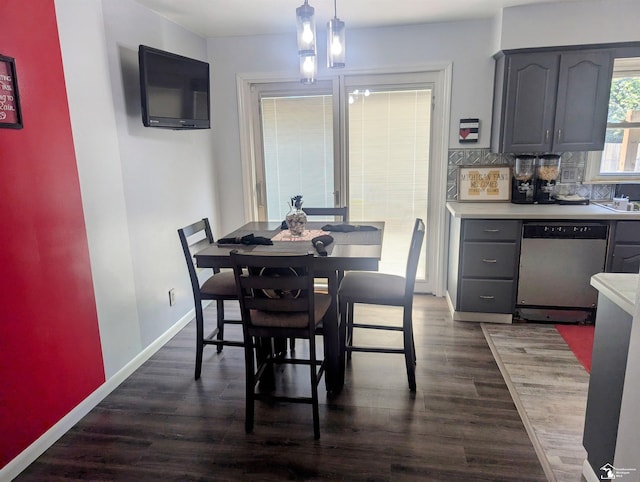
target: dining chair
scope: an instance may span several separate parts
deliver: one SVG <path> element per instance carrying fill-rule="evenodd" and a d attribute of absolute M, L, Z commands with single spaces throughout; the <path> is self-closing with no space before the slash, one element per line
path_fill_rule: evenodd
<path fill-rule="evenodd" d="M 218 268 L 213 268 L 213 274 L 201 284 L 198 273 L 203 270 L 198 270 L 194 263 L 193 255 L 197 252 L 214 243 L 213 237 L 208 218 L 203 218 L 202 220 L 180 229 L 178 231 L 190 278 L 194 301 L 196 317 L 196 351 L 195 380 L 200 379 L 203 353 L 205 345 L 216 345 L 219 354 L 225 346 L 234 346 L 241 347 L 245 344 L 239 340 L 227 340 L 224 336 L 224 330 L 225 324 L 242 324 L 241 320 L 225 319 L 224 301 L 237 300 L 234 275 L 232 271 L 221 272 Z M 202 300 L 211 300 L 216 302 L 217 321 L 215 329 L 205 336 L 204 318 Z"/>
<path fill-rule="evenodd" d="M 315 439 L 320 438 L 319 421 L 318 385 L 324 372 L 324 359 L 318 360 L 316 352 L 316 334 L 321 334 L 322 321 L 331 303 L 331 295 L 314 292 L 313 254 L 271 253 L 266 255 L 239 252 L 235 249 L 230 255 L 234 271 L 243 324 L 245 357 L 246 405 L 245 431 L 251 434 L 254 424 L 254 401 L 259 400 L 312 404 L 314 435 Z M 311 390 L 309 396 L 292 393 L 272 385 L 273 390 L 265 390 L 274 380 L 274 366 L 287 365 L 307 365 L 309 369 Z M 308 339 L 308 357 L 300 357 L 292 353 L 290 357 L 278 357 L 272 346 L 274 339 Z"/>
<path fill-rule="evenodd" d="M 333 216 L 339 218 L 340 221 L 347 223 L 348 221 L 348 209 L 347 205 L 342 207 L 328 207 L 318 208 L 306 207 L 302 208 L 305 213 L 308 217 L 313 216 Z"/>
<path fill-rule="evenodd" d="M 341 340 L 342 349 L 346 351 L 347 360 L 351 359 L 352 352 L 367 352 L 404 354 L 410 391 L 416 391 L 415 369 L 416 359 L 412 320 L 413 295 L 418 263 L 425 233 L 425 225 L 423 221 L 417 218 L 414 225 L 406 268 L 405 276 L 394 275 L 376 272 L 370 272 L 350 271 L 345 274 L 338 290 L 338 299 L 342 316 L 346 323 L 346 339 Z M 377 323 L 355 322 L 354 317 L 354 304 L 361 304 L 395 306 L 403 308 L 402 326 Z M 401 331 L 403 335 L 403 348 L 354 345 L 354 328 L 364 329 Z"/>

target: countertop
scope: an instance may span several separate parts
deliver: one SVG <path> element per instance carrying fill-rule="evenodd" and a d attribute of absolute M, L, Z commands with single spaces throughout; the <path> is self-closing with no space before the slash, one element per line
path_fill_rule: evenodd
<path fill-rule="evenodd" d="M 526 220 L 533 219 L 568 220 L 640 220 L 640 212 L 619 212 L 591 203 L 587 205 L 532 204 L 515 204 L 508 202 L 488 202 L 484 203 L 472 202 L 461 202 L 451 201 L 446 203 L 447 209 L 454 217 L 468 219 L 517 219 Z"/>
<path fill-rule="evenodd" d="M 591 277 L 591 285 L 618 306 L 630 315 L 634 315 L 637 291 L 640 278 L 640 274 L 614 273 L 599 273 Z"/>

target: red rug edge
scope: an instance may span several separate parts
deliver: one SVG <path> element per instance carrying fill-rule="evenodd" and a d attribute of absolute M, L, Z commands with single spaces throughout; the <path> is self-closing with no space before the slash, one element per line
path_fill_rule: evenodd
<path fill-rule="evenodd" d="M 595 329 L 595 325 L 576 325 L 556 324 L 555 327 L 567 344 L 578 360 L 589 374 L 591 370 L 591 361 Z"/>

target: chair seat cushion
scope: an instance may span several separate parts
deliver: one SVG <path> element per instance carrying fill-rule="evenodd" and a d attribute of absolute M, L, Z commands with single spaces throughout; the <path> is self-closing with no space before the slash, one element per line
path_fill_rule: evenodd
<path fill-rule="evenodd" d="M 359 272 L 355 271 L 346 273 L 339 287 L 338 296 L 342 301 L 377 304 L 400 305 L 404 304 L 405 288 L 406 280 L 402 276 L 373 272 Z"/>
<path fill-rule="evenodd" d="M 259 310 L 251 310 L 251 321 L 254 326 L 272 327 L 305 328 L 308 324 L 308 319 L 307 312 L 271 312 Z M 331 302 L 331 296 L 323 293 L 314 293 L 314 305 L 315 325 L 317 326 L 321 322 L 329 307 Z"/>
<path fill-rule="evenodd" d="M 208 295 L 216 297 L 237 297 L 234 273 L 230 271 L 225 271 L 216 274 L 205 281 L 205 283 L 201 286 L 200 290 L 204 297 Z"/>

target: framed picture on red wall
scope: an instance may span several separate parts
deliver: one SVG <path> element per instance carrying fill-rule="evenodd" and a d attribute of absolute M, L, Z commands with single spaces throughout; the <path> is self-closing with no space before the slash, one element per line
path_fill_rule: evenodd
<path fill-rule="evenodd" d="M 20 108 L 18 86 L 16 75 L 15 62 L 13 58 L 0 55 L 0 128 L 11 128 L 18 129 L 23 127 Z"/>

